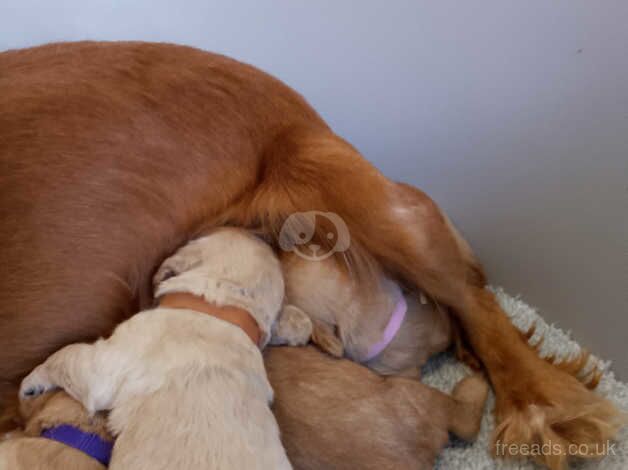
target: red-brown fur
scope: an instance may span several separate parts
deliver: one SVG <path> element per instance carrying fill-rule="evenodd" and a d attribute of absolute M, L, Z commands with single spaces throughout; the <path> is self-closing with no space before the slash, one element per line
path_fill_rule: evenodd
<path fill-rule="evenodd" d="M 0 287 L 0 376 L 5 391 L 48 354 L 69 342 L 89 340 L 108 333 L 119 321 L 150 304 L 150 279 L 156 266 L 179 245 L 208 226 L 232 224 L 260 230 L 272 240 L 286 216 L 296 211 L 321 210 L 339 213 L 351 231 L 351 248 L 347 255 L 351 272 L 368 285 L 369 269 L 378 263 L 409 285 L 418 287 L 454 311 L 474 352 L 484 364 L 496 393 L 500 438 L 516 442 L 542 441 L 556 435 L 573 442 L 607 439 L 615 433 L 617 412 L 568 373 L 538 358 L 484 287 L 484 277 L 470 250 L 433 201 L 415 188 L 391 183 L 346 142 L 336 135 L 300 96 L 274 78 L 228 58 L 180 46 L 140 43 L 68 43 L 0 53 L 0 263 L 5 271 Z M 530 422 L 530 405 L 538 405 L 551 420 Z M 403 214 L 392 210 L 399 207 L 409 209 Z"/>

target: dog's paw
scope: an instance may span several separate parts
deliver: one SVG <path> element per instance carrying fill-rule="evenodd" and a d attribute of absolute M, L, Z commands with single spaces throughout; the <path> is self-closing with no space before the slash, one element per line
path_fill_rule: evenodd
<path fill-rule="evenodd" d="M 313 327 L 310 318 L 302 310 L 295 306 L 291 305 L 287 305 L 283 309 L 279 317 L 273 326 L 271 344 L 278 345 L 286 344 L 292 346 L 297 346 L 304 345 L 308 343 L 312 334 Z"/>
<path fill-rule="evenodd" d="M 334 357 L 341 358 L 344 354 L 344 346 L 340 337 L 339 338 L 337 327 L 321 321 L 314 322 L 311 340 L 315 344 L 322 350 Z"/>
<path fill-rule="evenodd" d="M 522 401 L 520 389 L 515 390 L 514 399 L 503 400 L 498 395 L 495 412 L 498 422 L 492 436 L 492 447 L 496 455 L 503 457 L 521 458 L 531 456 L 552 470 L 561 470 L 566 468 L 568 462 L 574 459 L 599 459 L 621 429 L 628 424 L 628 415 L 608 400 L 590 390 L 573 375 L 544 361 L 537 369 L 529 371 L 526 392 L 527 403 Z M 529 453 L 524 450 L 535 445 L 543 449 L 551 449 L 551 452 Z"/>
<path fill-rule="evenodd" d="M 29 399 L 37 397 L 57 387 L 52 383 L 43 365 L 40 365 L 31 372 L 21 383 L 19 395 L 21 399 Z"/>

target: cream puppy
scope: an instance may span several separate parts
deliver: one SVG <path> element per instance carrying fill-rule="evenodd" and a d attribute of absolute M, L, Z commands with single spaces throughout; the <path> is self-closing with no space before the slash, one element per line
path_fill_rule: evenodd
<path fill-rule="evenodd" d="M 269 406 L 273 397 L 273 391 L 268 381 L 260 350 L 269 340 L 271 327 L 282 305 L 284 286 L 280 265 L 270 247 L 245 231 L 225 228 L 189 243 L 164 262 L 155 277 L 156 297 L 185 293 L 203 297 L 209 310 L 205 312 L 183 308 L 159 307 L 139 313 L 117 327 L 111 337 L 91 344 L 76 344 L 65 347 L 51 356 L 23 380 L 20 390 L 21 398 L 33 397 L 58 386 L 84 405 L 90 413 L 110 409 L 108 426 L 117 438 L 110 465 L 112 469 L 156 470 L 215 469 L 287 469 L 291 467 L 281 443 L 277 424 Z M 212 305 L 236 307 L 245 311 L 256 321 L 261 336 L 259 344 L 254 344 L 241 327 L 210 314 Z"/>

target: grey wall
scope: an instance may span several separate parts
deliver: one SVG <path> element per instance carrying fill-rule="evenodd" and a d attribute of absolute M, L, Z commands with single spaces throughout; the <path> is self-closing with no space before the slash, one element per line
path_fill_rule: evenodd
<path fill-rule="evenodd" d="M 336 129 L 390 176 L 410 182 L 427 190 L 454 218 L 483 260 L 493 281 L 538 306 L 545 317 L 572 331 L 579 341 L 614 361 L 623 378 L 628 378 L 627 335 L 628 321 L 628 99 L 628 4 L 625 0 L 443 1 L 304 1 L 294 0 L 213 2 L 205 0 L 181 2 L 152 1 L 58 1 L 4 0 L 0 6 L 0 49 L 28 46 L 54 40 L 101 39 L 140 39 L 185 43 L 228 54 L 272 72 L 303 93 Z"/>

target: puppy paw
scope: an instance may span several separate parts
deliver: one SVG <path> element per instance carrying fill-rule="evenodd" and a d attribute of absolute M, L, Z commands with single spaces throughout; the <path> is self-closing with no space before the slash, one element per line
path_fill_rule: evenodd
<path fill-rule="evenodd" d="M 322 350 L 334 357 L 341 358 L 344 354 L 344 346 L 338 334 L 337 327 L 321 321 L 316 321 L 313 326 L 312 337 L 312 342 L 318 346 Z"/>
<path fill-rule="evenodd" d="M 31 372 L 21 383 L 19 395 L 20 399 L 31 399 L 39 396 L 53 389 L 57 388 L 50 379 L 48 374 L 42 364 Z"/>
<path fill-rule="evenodd" d="M 276 345 L 286 344 L 292 346 L 297 346 L 304 345 L 308 343 L 312 334 L 313 327 L 310 319 L 307 314 L 297 307 L 292 305 L 286 305 L 277 320 L 274 324 L 272 330 L 272 335 L 271 344 Z"/>

